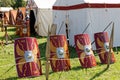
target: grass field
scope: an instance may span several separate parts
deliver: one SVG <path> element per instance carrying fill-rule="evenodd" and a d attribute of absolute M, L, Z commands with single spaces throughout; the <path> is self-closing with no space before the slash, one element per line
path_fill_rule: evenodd
<path fill-rule="evenodd" d="M 97 55 L 95 56 L 97 61 L 97 66 L 96 66 L 92 68 L 87 69 L 83 69 L 80 65 L 75 49 L 71 47 L 69 47 L 70 54 L 71 70 L 70 70 L 66 72 L 62 71 L 64 72 L 52 72 L 51 68 L 50 67 L 49 80 L 120 80 L 120 54 L 116 54 L 116 52 L 115 51 L 116 62 L 113 64 L 111 64 L 109 69 L 106 69 L 107 64 L 106 66 L 105 64 L 103 65 L 101 64 Z M 0 80 L 45 80 L 45 54 L 46 38 L 44 37 L 34 36 L 32 37 L 36 37 L 39 44 L 39 47 L 41 54 L 42 69 L 43 75 L 39 76 L 40 77 L 28 78 L 19 78 L 18 79 L 15 65 L 14 54 L 14 47 L 12 42 L 12 44 L 4 45 L 0 45 Z M 11 37 L 12 35 L 13 41 L 16 38 L 20 37 L 15 35 L 15 30 L 14 28 L 10 28 L 9 30 L 8 28 L 8 33 Z M 1 41 L 4 35 L 4 32 L 0 32 L 0 41 Z"/>

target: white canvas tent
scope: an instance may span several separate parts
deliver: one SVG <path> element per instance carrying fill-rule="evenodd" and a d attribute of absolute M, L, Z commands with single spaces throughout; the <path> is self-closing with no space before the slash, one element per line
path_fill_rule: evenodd
<path fill-rule="evenodd" d="M 13 8 L 11 7 L 0 7 L 0 12 L 7 12 L 11 10 L 13 10 Z"/>
<path fill-rule="evenodd" d="M 114 40 L 114 47 L 116 46 L 120 46 L 120 37 L 118 36 L 120 33 L 120 0 L 57 0 L 54 5 L 53 8 L 53 23 L 56 24 L 57 24 L 57 34 L 65 34 L 66 36 L 66 29 L 65 24 L 67 21 L 68 25 L 68 33 L 69 41 L 70 45 L 74 45 L 74 35 L 83 33 L 84 29 L 86 34 L 87 32 L 90 36 L 91 40 L 91 42 L 94 41 L 94 33 L 98 32 L 102 32 L 112 20 L 114 23 L 115 28 L 114 35 L 115 33 Z M 110 25 L 110 27 L 105 30 L 109 33 L 109 36 L 112 28 L 112 25 Z M 88 28 L 85 31 L 85 29 L 89 23 L 90 24 Z"/>
<path fill-rule="evenodd" d="M 52 7 L 56 0 L 28 0 L 28 3 L 27 8 L 32 8 L 34 11 L 34 13 L 36 17 L 35 27 L 36 31 L 38 34 L 38 35 L 43 36 L 47 36 L 48 30 L 48 25 L 49 27 L 52 23 Z"/>

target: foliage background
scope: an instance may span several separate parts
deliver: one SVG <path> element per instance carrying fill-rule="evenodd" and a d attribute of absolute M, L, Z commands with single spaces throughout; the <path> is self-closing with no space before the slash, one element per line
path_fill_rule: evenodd
<path fill-rule="evenodd" d="M 0 7 L 13 7 L 14 9 L 19 7 L 23 7 L 26 6 L 26 1 L 24 0 L 0 0 Z"/>

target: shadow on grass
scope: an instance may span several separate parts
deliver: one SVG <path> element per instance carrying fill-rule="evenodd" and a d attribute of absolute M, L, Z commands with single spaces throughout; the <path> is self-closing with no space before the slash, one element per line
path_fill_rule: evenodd
<path fill-rule="evenodd" d="M 98 73 L 97 73 L 91 78 L 88 80 L 93 80 L 101 75 L 106 71 L 108 70 L 108 67 L 107 67 L 104 69 Z"/>
<path fill-rule="evenodd" d="M 10 78 L 6 78 L 5 80 L 18 80 L 18 77 L 10 77 Z M 4 80 L 4 79 L 3 80 Z"/>
<path fill-rule="evenodd" d="M 81 70 L 86 69 L 81 66 L 75 66 L 77 67 L 72 67 L 71 70 Z"/>
<path fill-rule="evenodd" d="M 15 32 L 16 30 L 16 28 L 12 28 L 14 27 L 11 28 L 7 28 L 7 31 L 11 31 Z"/>
<path fill-rule="evenodd" d="M 106 65 L 107 64 L 103 64 L 100 62 L 96 62 L 98 66 Z"/>
<path fill-rule="evenodd" d="M 74 47 L 70 46 L 67 48 L 69 48 L 70 58 L 78 58 L 78 56 Z"/>
<path fill-rule="evenodd" d="M 6 36 L 4 32 L 3 35 L 4 36 L 0 36 L 0 40 L 3 41 L 7 40 L 6 39 L 7 36 L 8 41 L 12 41 L 11 40 L 13 41 L 17 38 L 19 38 L 19 36 L 15 34 L 12 34 L 12 35 L 8 33 L 7 34 Z"/>
<path fill-rule="evenodd" d="M 46 42 L 38 45 L 40 52 L 41 57 L 44 61 L 45 60 L 45 56 L 46 48 Z"/>
<path fill-rule="evenodd" d="M 75 66 L 77 67 L 72 67 L 70 70 L 66 71 L 60 71 L 56 72 L 50 71 L 49 74 L 57 73 L 61 73 L 60 74 L 64 72 L 67 72 L 71 70 L 75 71 L 82 70 L 86 69 L 80 66 Z M 44 75 L 45 75 L 45 74 L 44 73 Z"/>
<path fill-rule="evenodd" d="M 0 76 L 1 77 L 6 74 L 16 66 L 14 65 L 12 66 L 2 74 Z"/>

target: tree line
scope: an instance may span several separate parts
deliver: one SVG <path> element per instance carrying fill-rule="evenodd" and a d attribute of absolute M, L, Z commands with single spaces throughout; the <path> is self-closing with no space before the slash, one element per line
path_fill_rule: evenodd
<path fill-rule="evenodd" d="M 26 6 L 26 1 L 24 0 L 0 0 L 0 7 L 13 7 L 15 9 L 19 7 L 23 7 Z"/>

